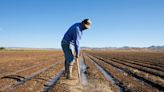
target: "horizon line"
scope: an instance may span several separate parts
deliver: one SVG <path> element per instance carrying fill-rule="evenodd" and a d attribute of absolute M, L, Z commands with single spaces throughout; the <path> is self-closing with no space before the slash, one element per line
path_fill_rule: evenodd
<path fill-rule="evenodd" d="M 154 46 L 156 47 L 161 46 L 159 47 L 163 46 L 164 46 L 164 45 L 151 45 L 149 46 L 140 46 L 142 47 L 136 46 L 109 46 L 101 47 L 97 47 L 83 46 L 79 47 L 82 48 L 123 48 L 127 47 L 134 48 L 146 48 Z M 58 48 L 52 47 L 24 47 L 14 46 L 10 47 L 6 46 L 8 47 L 2 46 L 0 46 L 0 47 L 9 48 L 30 48 L 43 49 L 62 49 L 60 48 L 56 47 Z"/>

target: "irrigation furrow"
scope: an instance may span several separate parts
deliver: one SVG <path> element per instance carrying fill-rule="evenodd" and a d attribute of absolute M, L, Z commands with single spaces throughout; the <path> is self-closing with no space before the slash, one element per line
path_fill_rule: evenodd
<path fill-rule="evenodd" d="M 16 88 L 17 87 L 20 85 L 24 84 L 25 83 L 38 75 L 42 73 L 55 66 L 60 63 L 62 62 L 57 62 L 53 64 L 38 71 L 33 73 L 29 76 L 25 78 L 19 79 L 20 80 L 13 84 L 10 84 L 2 88 L 1 91 L 5 91 L 7 88 L 7 90 Z"/>
<path fill-rule="evenodd" d="M 139 65 L 140 66 L 149 68 L 160 71 L 160 72 L 164 72 L 164 69 L 161 67 L 154 66 L 152 65 L 146 64 L 142 62 L 139 62 L 135 60 L 124 59 L 120 58 L 115 58 L 122 61 L 125 61 L 132 64 Z"/>
<path fill-rule="evenodd" d="M 115 62 L 126 65 L 127 66 L 138 69 L 138 70 L 149 73 L 153 75 L 160 76 L 158 77 L 164 78 L 164 72 L 156 70 L 146 67 L 139 65 L 129 62 L 128 62 L 125 60 L 115 59 L 117 58 L 112 59 L 106 58 L 108 59 Z M 120 61 L 121 61 L 121 62 L 120 63 Z"/>
<path fill-rule="evenodd" d="M 24 71 L 27 71 L 42 65 L 41 66 L 48 63 L 47 62 L 44 63 L 41 63 L 37 65 L 34 65 L 29 67 L 27 67 L 23 69 L 21 69 L 12 73 L 2 74 L 0 76 L 1 79 L 3 78 L 10 75 L 15 75 L 19 73 L 24 72 Z M 60 57 L 57 57 L 58 59 L 61 60 L 61 56 Z M 59 58 L 60 58 L 60 59 Z"/>
<path fill-rule="evenodd" d="M 143 82 L 144 84 L 149 85 L 156 88 L 161 91 L 163 91 L 164 87 L 163 88 L 162 84 L 157 83 L 153 82 L 153 80 L 148 79 L 142 75 L 145 74 L 145 73 L 138 70 L 137 71 L 137 72 L 132 72 L 132 71 L 137 69 L 121 64 L 123 65 L 115 64 L 117 63 L 113 61 L 109 62 L 104 61 L 104 60 L 105 59 L 99 58 L 98 57 L 96 58 L 105 62 L 107 64 L 113 65 L 112 66 L 117 68 L 123 71 L 137 79 Z M 138 74 L 137 73 L 138 71 L 140 71 L 138 72 L 143 74 Z"/>
<path fill-rule="evenodd" d="M 111 79 L 110 81 L 109 75 L 101 69 L 97 67 L 93 61 L 86 55 L 84 55 L 84 63 L 85 63 L 87 67 L 86 73 L 88 80 L 87 90 L 88 88 L 87 92 L 89 90 L 92 92 L 99 91 L 96 89 L 101 89 L 102 92 L 120 92 L 119 86 L 115 85 L 112 81 Z M 106 78 L 107 77 L 109 78 Z"/>
<path fill-rule="evenodd" d="M 53 77 L 53 79 L 49 80 L 46 85 L 45 84 L 44 91 L 42 92 L 49 92 L 57 82 L 63 74 L 64 73 L 64 69 L 62 69 L 60 73 L 56 76 Z"/>
<path fill-rule="evenodd" d="M 101 56 L 104 58 L 108 57 L 113 58 L 115 58 L 120 59 L 118 58 L 123 59 L 135 61 L 135 63 L 140 63 L 146 65 L 148 65 L 159 68 L 164 68 L 164 64 L 160 62 L 158 63 L 159 62 L 155 62 L 155 60 L 148 59 L 144 59 L 147 57 L 144 58 L 144 57 L 139 58 L 141 57 L 135 57 L 131 58 L 131 55 L 126 55 L 126 52 L 125 55 L 127 56 L 121 55 L 123 56 L 119 55 L 119 52 L 117 57 L 117 55 L 115 56 L 110 55 L 112 54 L 103 53 L 99 53 L 95 52 L 97 53 L 89 52 L 90 54 L 96 56 L 94 55 L 98 56 L 96 55 Z M 152 57 L 151 55 L 150 58 Z"/>
<path fill-rule="evenodd" d="M 135 68 L 141 71 L 149 73 L 153 75 L 160 76 L 158 77 L 164 78 L 164 72 L 162 71 L 158 71 L 159 69 L 158 70 L 150 68 L 146 66 L 144 66 L 140 64 L 136 64 L 136 62 L 132 61 L 134 62 L 127 60 L 125 60 L 114 58 L 102 57 L 101 55 L 102 58 L 110 60 L 118 63 L 123 64 L 130 67 Z M 96 57 L 98 56 L 93 55 Z M 121 61 L 121 62 L 120 63 L 120 61 Z M 161 70 L 161 69 L 160 68 L 160 70 Z"/>
<path fill-rule="evenodd" d="M 122 83 L 118 83 L 120 82 L 109 73 L 105 71 L 102 67 L 95 62 L 96 61 L 91 60 L 92 64 L 93 62 L 99 70 L 105 77 L 108 81 L 111 81 L 114 86 L 116 84 L 120 92 L 124 92 L 125 90 L 123 86 L 122 85 L 118 85 Z"/>

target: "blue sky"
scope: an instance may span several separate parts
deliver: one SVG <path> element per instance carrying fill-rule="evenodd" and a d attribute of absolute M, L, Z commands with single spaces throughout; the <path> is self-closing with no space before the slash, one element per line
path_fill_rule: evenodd
<path fill-rule="evenodd" d="M 90 18 L 93 24 L 91 29 L 85 31 L 81 41 L 81 46 L 96 47 L 118 47 L 125 46 L 146 47 L 152 45 L 164 45 L 164 0 L 0 0 L 0 46 L 11 47 L 23 47 L 46 48 L 60 48 L 60 42 L 64 34 L 71 25 L 77 22 L 79 22 L 85 18 Z"/>

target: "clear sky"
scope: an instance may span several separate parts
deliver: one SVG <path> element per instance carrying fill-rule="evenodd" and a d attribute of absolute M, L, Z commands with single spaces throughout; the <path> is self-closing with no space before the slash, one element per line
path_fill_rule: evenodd
<path fill-rule="evenodd" d="M 143 47 L 153 45 L 164 45 L 164 0 L 0 0 L 0 46 L 11 47 L 23 47 L 46 48 L 60 48 L 60 42 L 64 34 L 71 25 L 77 22 L 81 22 L 85 18 L 90 18 L 93 24 L 91 29 L 84 32 L 81 42 L 81 46 L 96 47 L 115 47 L 128 46 Z"/>

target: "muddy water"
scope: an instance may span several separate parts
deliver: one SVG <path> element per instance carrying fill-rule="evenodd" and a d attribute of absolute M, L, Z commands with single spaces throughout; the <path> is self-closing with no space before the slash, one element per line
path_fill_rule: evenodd
<path fill-rule="evenodd" d="M 115 82 L 114 79 L 105 71 L 103 71 L 105 70 L 98 65 L 98 64 L 93 61 L 92 61 L 101 72 L 102 74 L 103 72 L 103 74 L 107 80 L 111 81 L 114 85 Z"/>
<path fill-rule="evenodd" d="M 87 85 L 88 84 L 88 80 L 86 74 L 85 75 L 86 69 L 86 64 L 85 66 L 84 61 L 82 57 L 81 56 L 80 63 L 80 74 L 81 80 L 80 78 L 81 82 L 82 85 Z"/>
<path fill-rule="evenodd" d="M 60 73 L 56 76 L 54 76 L 54 78 L 47 83 L 47 86 L 46 84 L 43 92 L 50 92 L 48 91 L 52 88 L 50 87 L 54 87 L 52 86 L 57 82 L 64 72 L 64 69 L 62 69 Z"/>
<path fill-rule="evenodd" d="M 107 80 L 111 81 L 113 84 L 117 84 L 115 80 L 115 78 L 114 80 L 110 74 L 109 74 L 101 67 L 95 62 L 91 60 L 101 72 L 102 74 L 103 72 L 103 74 Z M 119 87 L 118 85 L 118 87 L 120 91 L 120 92 L 124 92 L 122 87 Z"/>

